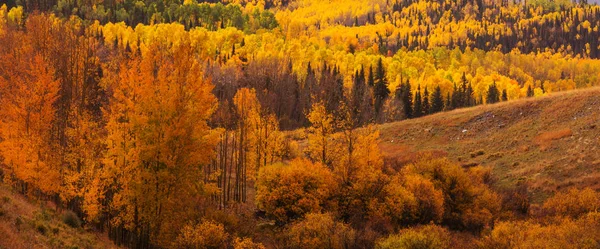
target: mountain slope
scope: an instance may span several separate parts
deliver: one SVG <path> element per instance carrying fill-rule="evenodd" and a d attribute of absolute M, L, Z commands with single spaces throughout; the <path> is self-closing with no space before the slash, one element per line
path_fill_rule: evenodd
<path fill-rule="evenodd" d="M 465 167 L 477 165 L 490 166 L 497 179 L 497 186 L 512 186 L 520 182 L 528 183 L 536 201 L 541 200 L 551 192 L 569 186 L 600 188 L 600 88 L 587 89 L 553 94 L 543 97 L 526 99 L 451 111 L 421 118 L 386 124 L 380 126 L 382 142 L 381 146 L 390 165 L 403 165 L 423 153 L 429 153 L 435 156 L 446 156 L 461 163 Z"/>

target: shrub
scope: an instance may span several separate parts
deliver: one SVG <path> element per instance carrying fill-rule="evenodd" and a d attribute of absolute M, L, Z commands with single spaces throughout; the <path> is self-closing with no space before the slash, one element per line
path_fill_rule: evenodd
<path fill-rule="evenodd" d="M 215 223 L 211 221 L 204 221 L 198 224 L 188 224 L 183 227 L 175 241 L 172 245 L 172 248 L 191 249 L 203 248 L 210 249 L 218 249 L 227 248 L 227 241 L 228 235 L 225 231 L 223 225 Z"/>
<path fill-rule="evenodd" d="M 389 236 L 389 237 L 378 242 L 376 248 L 381 249 L 438 249 L 449 248 L 450 244 L 450 237 L 449 233 L 445 228 L 435 225 L 428 225 L 420 227 L 401 230 L 399 234 Z"/>
<path fill-rule="evenodd" d="M 332 172 L 321 164 L 299 159 L 293 161 L 288 165 L 273 165 L 261 168 L 258 180 L 256 184 L 257 188 L 256 199 L 260 208 L 264 210 L 267 216 L 274 219 L 280 223 L 286 223 L 292 220 L 303 217 L 306 213 L 319 212 L 329 205 L 328 200 L 336 190 L 336 183 Z"/>
<path fill-rule="evenodd" d="M 486 153 L 482 150 L 477 150 L 479 151 L 471 152 L 470 154 L 471 158 L 474 158 L 485 154 Z"/>
<path fill-rule="evenodd" d="M 74 212 L 70 211 L 66 211 L 62 216 L 62 221 L 69 226 L 73 228 L 79 228 L 81 225 L 81 221 L 79 218 Z"/>
<path fill-rule="evenodd" d="M 431 222 L 439 222 L 443 218 L 444 210 L 444 201 L 443 192 L 435 187 L 430 180 L 418 175 L 410 175 L 405 177 L 404 183 L 408 191 L 410 191 L 415 197 L 417 205 L 413 215 L 414 222 L 425 224 Z"/>
<path fill-rule="evenodd" d="M 441 190 L 436 189 L 431 181 L 419 175 L 412 174 L 403 176 L 401 175 L 394 177 L 392 181 L 384 187 L 385 196 L 380 209 L 385 216 L 391 219 L 392 222 L 399 226 L 418 223 L 425 224 L 432 222 L 440 222 L 444 213 L 444 203 L 443 194 Z"/>
<path fill-rule="evenodd" d="M 39 220 L 48 221 L 53 217 L 49 209 L 42 209 L 41 212 L 36 213 L 35 219 Z"/>
<path fill-rule="evenodd" d="M 335 221 L 331 214 L 308 214 L 305 219 L 294 224 L 290 227 L 288 232 L 289 240 L 289 246 L 293 248 L 312 249 L 310 248 L 333 249 L 339 249 L 350 248 L 354 244 L 355 232 L 351 227 L 343 223 Z"/>
<path fill-rule="evenodd" d="M 501 191 L 502 199 L 502 209 L 509 211 L 516 212 L 523 215 L 527 214 L 529 210 L 531 199 L 529 195 L 528 188 L 527 184 L 518 184 L 516 187 L 505 189 Z"/>
<path fill-rule="evenodd" d="M 19 217 L 16 217 L 15 221 L 15 225 L 17 229 L 18 230 L 20 231 L 21 226 L 23 223 L 23 218 L 22 220 L 21 216 L 17 216 Z"/>
<path fill-rule="evenodd" d="M 600 207 L 600 194 L 592 189 L 588 188 L 581 190 L 574 188 L 572 188 L 565 192 L 560 192 L 545 201 L 542 209 L 544 214 L 555 216 L 568 216 L 574 218 L 580 217 L 580 216 L 593 211 L 599 211 Z"/>
<path fill-rule="evenodd" d="M 559 218 L 557 222 L 548 224 L 540 224 L 529 221 L 501 222 L 496 225 L 489 235 L 481 239 L 480 248 L 500 249 L 521 248 L 599 248 L 600 244 L 600 214 L 595 212 L 586 215 L 577 220 L 573 220 L 569 218 Z"/>
<path fill-rule="evenodd" d="M 47 230 L 48 230 L 46 226 L 40 223 L 36 224 L 36 229 L 40 234 L 45 235 L 47 234 Z"/>
<path fill-rule="evenodd" d="M 444 207 L 444 212 L 442 223 L 450 227 L 458 229 L 463 229 L 477 232 L 485 227 L 490 225 L 494 218 L 500 212 L 500 199 L 485 183 L 489 177 L 485 170 L 477 168 L 468 171 L 444 158 L 424 158 L 415 163 L 404 168 L 402 174 L 407 175 L 419 175 L 431 181 L 437 190 L 439 190 L 443 193 Z"/>
<path fill-rule="evenodd" d="M 246 238 L 240 239 L 241 238 L 236 238 L 234 242 L 234 249 L 266 249 L 266 247 L 260 243 L 256 243 L 251 240 L 250 238 Z"/>

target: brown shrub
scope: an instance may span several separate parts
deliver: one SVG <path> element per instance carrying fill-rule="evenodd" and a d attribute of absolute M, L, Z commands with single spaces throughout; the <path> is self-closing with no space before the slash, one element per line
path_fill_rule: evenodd
<path fill-rule="evenodd" d="M 598 248 L 600 245 L 600 214 L 595 212 L 586 215 L 577 220 L 572 220 L 569 218 L 561 218 L 555 223 L 545 225 L 529 221 L 501 222 L 497 224 L 490 234 L 480 240 L 480 248 L 487 249 L 536 248 L 563 248 L 567 249 L 572 248 Z"/>
<path fill-rule="evenodd" d="M 598 211 L 600 207 L 600 194 L 592 189 L 588 188 L 581 190 L 574 188 L 572 188 L 565 192 L 560 192 L 545 201 L 542 208 L 542 214 L 554 216 L 566 216 L 576 218 L 590 212 Z"/>
<path fill-rule="evenodd" d="M 296 159 L 287 165 L 280 164 L 264 167 L 260 169 L 258 180 L 256 184 L 257 192 L 256 197 L 259 207 L 265 211 L 268 217 L 272 218 L 280 223 L 286 223 L 295 219 L 301 218 L 307 213 L 316 212 L 320 212 L 329 205 L 328 201 L 337 188 L 333 173 L 327 168 L 319 163 L 313 163 L 307 160 Z"/>
<path fill-rule="evenodd" d="M 266 248 L 263 244 L 254 242 L 249 238 L 245 238 L 241 239 L 242 238 L 236 238 L 234 242 L 233 248 L 236 249 L 266 249 Z"/>
<path fill-rule="evenodd" d="M 178 236 L 172 245 L 172 248 L 193 249 L 201 248 L 212 249 L 222 249 L 227 248 L 227 242 L 229 235 L 225 231 L 223 225 L 215 223 L 211 221 L 204 221 L 198 224 L 189 224 L 184 226 L 181 230 Z"/>
<path fill-rule="evenodd" d="M 449 232 L 445 228 L 435 225 L 427 225 L 427 226 L 405 229 L 401 230 L 398 234 L 389 236 L 389 237 L 379 241 L 376 247 L 378 249 L 411 249 L 415 248 L 424 249 L 440 249 L 449 248 L 451 239 Z"/>
<path fill-rule="evenodd" d="M 310 249 L 314 248 L 329 249 L 338 249 L 349 248 L 353 246 L 355 239 L 356 232 L 349 226 L 343 223 L 335 221 L 331 214 L 325 213 L 327 214 L 307 214 L 305 219 L 294 224 L 288 230 L 289 242 L 288 246 L 291 248 Z"/>
<path fill-rule="evenodd" d="M 466 171 L 458 165 L 451 162 L 448 159 L 442 158 L 435 159 L 425 158 L 416 163 L 408 166 L 403 169 L 403 174 L 407 175 L 414 174 L 420 175 L 430 180 L 436 188 L 440 190 L 443 194 L 444 204 L 444 212 L 442 223 L 447 225 L 452 228 L 469 230 L 476 232 L 491 224 L 494 218 L 500 212 L 500 198 L 485 184 L 487 174 L 484 170 Z"/>
<path fill-rule="evenodd" d="M 528 184 L 519 184 L 515 187 L 501 190 L 500 194 L 502 197 L 502 206 L 503 210 L 513 212 L 522 215 L 526 215 L 529 211 L 530 206 L 531 202 L 531 198 L 528 191 Z"/>

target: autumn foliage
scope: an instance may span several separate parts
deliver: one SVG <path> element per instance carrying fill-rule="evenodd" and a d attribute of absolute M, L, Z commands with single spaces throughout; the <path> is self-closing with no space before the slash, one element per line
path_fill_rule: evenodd
<path fill-rule="evenodd" d="M 403 165 L 389 165 L 380 148 L 379 124 L 484 104 L 540 96 L 559 91 L 596 86 L 600 75 L 599 7 L 585 3 L 538 0 L 528 3 L 481 1 L 283 0 L 187 1 L 51 1 L 29 0 L 0 6 L 0 177 L 13 190 L 41 203 L 49 203 L 70 215 L 64 221 L 75 227 L 106 232 L 115 244 L 135 248 L 232 248 L 241 249 L 292 248 L 452 248 L 456 241 L 460 247 L 501 248 L 598 248 L 600 195 L 593 189 L 569 189 L 548 197 L 542 205 L 533 205 L 527 183 L 502 193 L 490 169 L 483 166 L 463 167 L 450 159 L 423 155 Z M 569 137 L 576 130 L 566 129 L 532 139 L 543 148 L 553 140 Z"/>
<path fill-rule="evenodd" d="M 264 167 L 259 173 L 257 184 L 257 194 L 256 198 L 260 208 L 264 210 L 268 216 L 280 222 L 284 223 L 301 218 L 308 213 L 317 213 L 322 211 L 332 204 L 331 199 L 337 187 L 333 174 L 326 167 L 319 163 L 313 163 L 304 159 L 297 159 L 286 165 L 280 164 Z"/>

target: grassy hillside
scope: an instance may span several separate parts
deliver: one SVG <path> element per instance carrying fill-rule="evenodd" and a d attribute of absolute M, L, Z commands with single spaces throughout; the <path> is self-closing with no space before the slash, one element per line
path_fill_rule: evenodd
<path fill-rule="evenodd" d="M 100 233 L 85 230 L 84 228 L 79 227 L 71 220 L 65 218 L 65 214 L 56 212 L 55 209 L 40 203 L 35 204 L 18 194 L 12 192 L 4 185 L 0 184 L 0 248 L 9 248 L 13 249 L 28 248 L 118 248 Z"/>
<path fill-rule="evenodd" d="M 412 160 L 422 153 L 430 153 L 436 156 L 446 156 L 461 163 L 465 167 L 473 166 L 478 164 L 492 167 L 499 187 L 516 185 L 519 181 L 528 183 L 536 201 L 544 199 L 549 193 L 570 186 L 600 188 L 600 88 L 587 89 L 553 94 L 548 96 L 501 103 L 451 111 L 416 119 L 386 124 L 380 126 L 382 142 L 381 146 L 390 165 L 401 165 Z"/>

